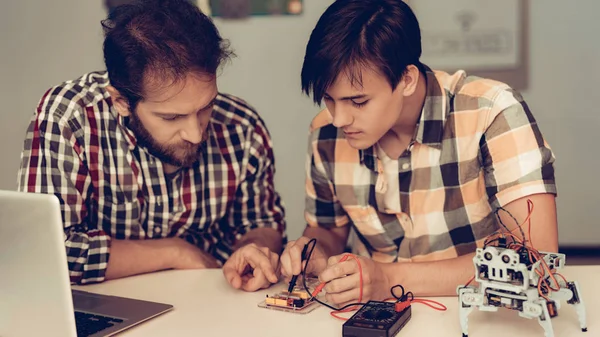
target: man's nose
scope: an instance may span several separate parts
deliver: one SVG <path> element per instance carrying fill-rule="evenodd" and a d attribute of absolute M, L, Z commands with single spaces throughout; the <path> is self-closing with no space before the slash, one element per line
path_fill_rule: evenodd
<path fill-rule="evenodd" d="M 198 119 L 194 119 L 189 122 L 183 130 L 182 128 L 181 135 L 182 139 L 190 143 L 195 144 L 200 144 L 202 140 L 203 133 L 204 131 L 200 124 Z"/>

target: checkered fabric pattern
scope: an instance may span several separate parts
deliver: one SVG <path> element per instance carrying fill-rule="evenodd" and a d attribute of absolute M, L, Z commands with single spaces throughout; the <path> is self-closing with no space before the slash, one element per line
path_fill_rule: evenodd
<path fill-rule="evenodd" d="M 326 109 L 316 116 L 311 125 L 306 168 L 306 220 L 310 226 L 333 227 L 351 225 L 355 240 L 350 244 L 353 252 L 383 262 L 408 261 L 430 261 L 457 257 L 474 251 L 499 225 L 494 213 L 497 207 L 504 206 L 517 199 L 539 193 L 557 193 L 554 175 L 554 154 L 542 135 L 532 114 L 520 94 L 505 84 L 468 75 L 463 70 L 453 74 L 427 69 L 427 94 L 423 110 L 412 141 L 398 162 L 394 185 L 387 178 L 376 146 L 363 150 L 352 149 L 344 137 L 344 132 L 331 124 L 331 115 Z M 391 199 L 387 186 L 397 186 L 395 198 Z M 394 199 L 400 202 L 396 211 L 387 206 Z"/>
<path fill-rule="evenodd" d="M 286 241 L 283 203 L 274 187 L 274 158 L 270 136 L 264 123 L 256 112 L 241 99 L 225 94 L 218 94 L 208 130 L 208 139 L 203 145 L 198 164 L 191 168 L 181 170 L 173 177 L 166 177 L 162 164 L 143 147 L 137 144 L 134 134 L 126 127 L 128 120 L 115 113 L 106 87 L 109 83 L 107 72 L 94 72 L 52 88 L 45 93 L 28 127 L 18 179 L 18 189 L 25 192 L 54 194 L 60 199 L 64 224 L 66 250 L 72 283 L 100 282 L 104 280 L 110 253 L 111 238 L 136 240 L 180 237 L 212 254 L 222 265 L 232 252 L 233 245 L 249 230 L 259 227 L 276 228 L 282 235 L 282 241 Z"/>

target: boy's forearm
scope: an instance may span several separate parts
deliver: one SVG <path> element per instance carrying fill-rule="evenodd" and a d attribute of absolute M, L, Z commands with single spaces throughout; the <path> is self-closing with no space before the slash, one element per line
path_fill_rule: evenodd
<path fill-rule="evenodd" d="M 349 229 L 343 227 L 331 229 L 327 229 L 318 227 L 307 227 L 302 235 L 309 238 L 317 238 L 317 244 L 323 249 L 325 254 L 329 257 L 341 254 L 344 252 L 346 242 L 348 237 L 348 233 Z"/>
<path fill-rule="evenodd" d="M 457 286 L 466 284 L 474 275 L 473 257 L 474 253 L 454 258 L 445 260 L 429 262 L 411 262 L 405 263 L 401 262 L 388 264 L 384 264 L 384 269 L 388 277 L 390 288 L 398 283 L 403 286 L 407 292 L 410 291 L 416 296 L 452 296 L 456 295 Z"/>

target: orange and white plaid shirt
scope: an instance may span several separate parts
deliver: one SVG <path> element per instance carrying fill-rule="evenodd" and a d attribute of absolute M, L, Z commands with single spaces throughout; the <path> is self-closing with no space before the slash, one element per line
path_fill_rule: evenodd
<path fill-rule="evenodd" d="M 407 149 L 396 161 L 385 157 L 376 145 L 365 150 L 356 150 L 349 145 L 342 130 L 331 125 L 331 114 L 326 110 L 321 111 L 312 122 L 306 166 L 307 175 L 305 216 L 309 226 L 331 227 L 352 225 L 354 238 L 351 248 L 353 253 L 370 257 L 379 262 L 442 260 L 467 254 L 482 246 L 484 239 L 499 228 L 494 210 L 520 198 L 539 193 L 557 193 L 554 174 L 554 154 L 542 135 L 535 120 L 521 95 L 504 83 L 467 75 L 463 70 L 453 74 L 427 69 L 427 94 L 423 110 L 412 141 Z"/>

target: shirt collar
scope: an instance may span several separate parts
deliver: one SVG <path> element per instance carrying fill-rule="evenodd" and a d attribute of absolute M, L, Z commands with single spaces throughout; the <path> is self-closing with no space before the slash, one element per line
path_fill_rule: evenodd
<path fill-rule="evenodd" d="M 443 137 L 443 133 L 448 107 L 448 97 L 444 88 L 437 78 L 434 71 L 424 64 L 427 84 L 426 94 L 422 110 L 415 132 L 414 141 L 440 150 Z M 366 149 L 359 151 L 360 162 L 373 171 L 377 171 L 377 157 L 374 145 Z"/>
<path fill-rule="evenodd" d="M 118 125 L 122 130 L 125 136 L 125 138 L 128 144 L 129 150 L 133 150 L 137 145 L 137 139 L 134 133 L 128 126 L 129 118 L 123 116 L 118 113 L 116 109 L 112 103 L 112 100 L 108 97 L 110 109 L 110 112 L 116 120 Z"/>

